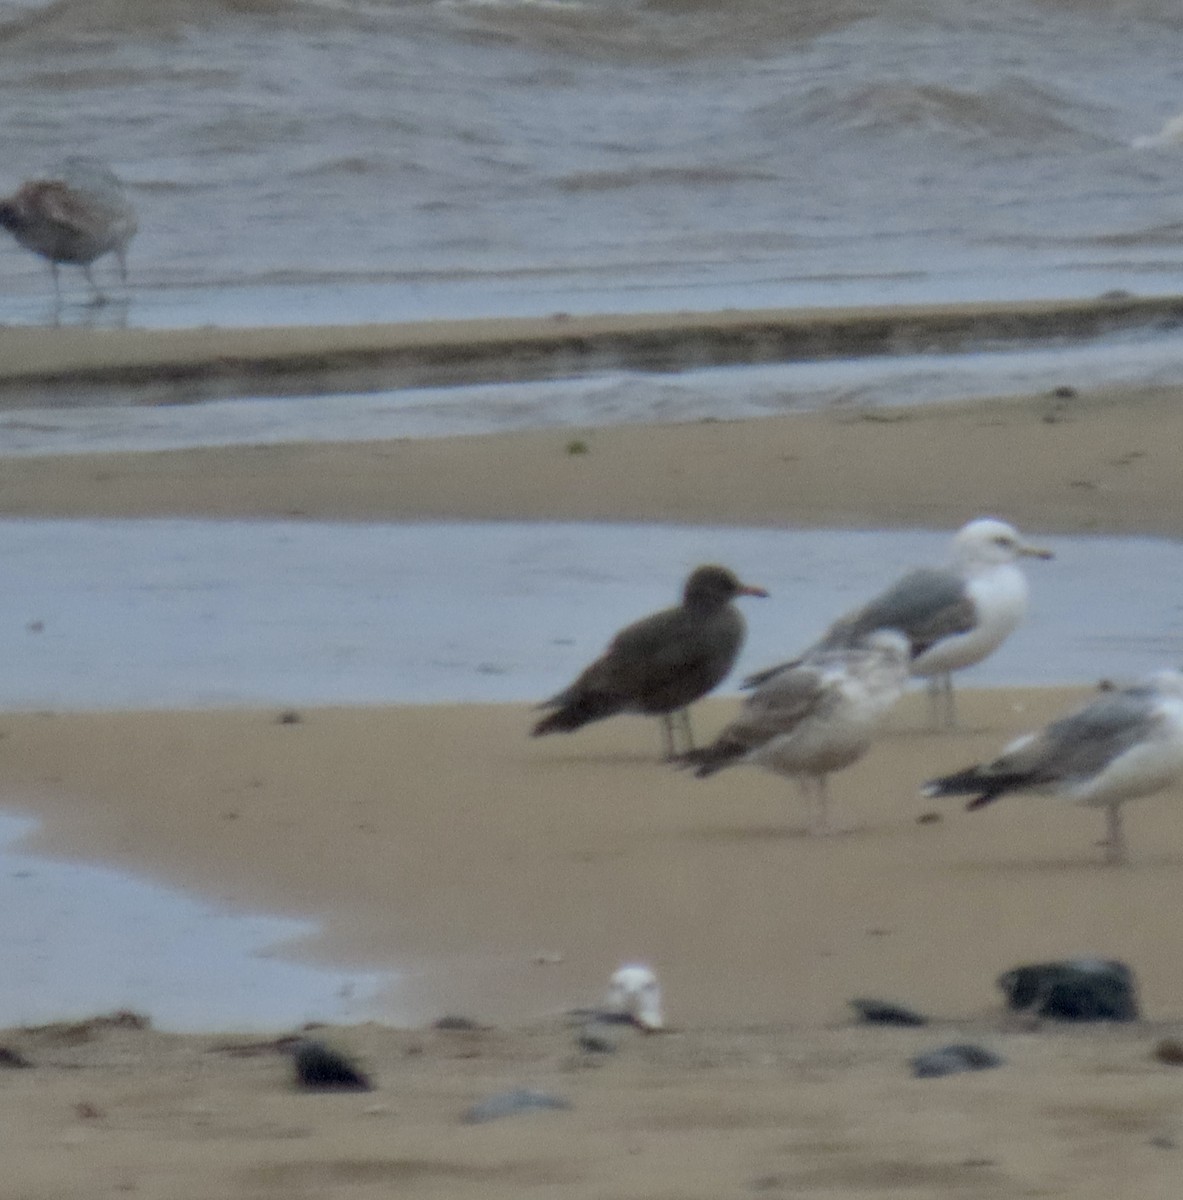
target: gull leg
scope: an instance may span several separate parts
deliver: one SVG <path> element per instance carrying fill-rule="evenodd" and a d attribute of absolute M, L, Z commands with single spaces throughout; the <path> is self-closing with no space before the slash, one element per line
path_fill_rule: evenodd
<path fill-rule="evenodd" d="M 694 739 L 687 707 L 661 715 L 665 760 L 674 761 L 682 755 L 694 749 Z M 681 751 L 678 750 L 678 741 L 677 732 L 681 728 L 684 745 Z"/>
<path fill-rule="evenodd" d="M 116 252 L 117 262 L 123 287 L 126 288 L 128 277 L 127 268 L 126 251 L 124 247 L 117 247 Z"/>
<path fill-rule="evenodd" d="M 819 835 L 825 835 L 832 832 L 829 809 L 828 796 L 828 777 L 824 774 L 815 778 L 815 809 L 814 832 Z"/>
<path fill-rule="evenodd" d="M 828 792 L 826 776 L 802 775 L 799 779 L 799 786 L 803 797 L 810 811 L 808 831 L 811 836 L 822 836 L 831 832 L 828 810 Z"/>
<path fill-rule="evenodd" d="M 672 714 L 666 713 L 660 716 L 663 738 L 663 745 L 664 761 L 671 762 L 676 759 L 676 749 Z"/>
<path fill-rule="evenodd" d="M 957 728 L 955 701 L 951 673 L 944 672 L 930 677 L 927 686 L 929 701 L 931 730 L 936 731 L 949 731 Z"/>
<path fill-rule="evenodd" d="M 695 747 L 693 732 L 688 707 L 679 710 L 681 722 L 685 737 L 685 743 L 684 750 L 687 752 L 692 751 Z"/>
<path fill-rule="evenodd" d="M 942 689 L 945 701 L 945 730 L 956 730 L 958 726 L 953 678 L 951 672 L 946 672 L 942 677 Z"/>
<path fill-rule="evenodd" d="M 54 298 L 52 312 L 53 326 L 60 326 L 62 317 L 62 299 L 59 275 L 58 264 L 52 260 L 49 260 L 53 284 Z"/>
<path fill-rule="evenodd" d="M 929 718 L 930 727 L 933 731 L 940 729 L 940 676 L 933 676 L 928 679 L 926 687 L 929 704 Z"/>
<path fill-rule="evenodd" d="M 1117 865 L 1127 861 L 1126 847 L 1119 803 L 1112 803 L 1106 808 L 1107 828 L 1105 843 L 1105 862 L 1110 865 Z"/>
<path fill-rule="evenodd" d="M 92 289 L 92 304 L 97 305 L 106 304 L 107 298 L 98 285 L 93 275 L 90 263 L 82 264 L 82 269 L 85 276 Z"/>
<path fill-rule="evenodd" d="M 802 775 L 796 777 L 796 783 L 808 812 L 807 823 L 805 832 L 812 834 L 814 821 L 814 799 L 811 785 L 814 780 L 809 776 Z"/>

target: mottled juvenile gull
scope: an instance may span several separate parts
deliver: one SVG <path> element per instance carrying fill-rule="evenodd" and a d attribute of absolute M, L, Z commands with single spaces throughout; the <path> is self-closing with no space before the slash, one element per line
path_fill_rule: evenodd
<path fill-rule="evenodd" d="M 991 518 L 979 518 L 966 524 L 953 538 L 952 562 L 948 567 L 915 569 L 866 605 L 832 624 L 815 649 L 827 650 L 850 646 L 874 630 L 889 628 L 902 632 L 911 644 L 911 674 L 928 678 L 933 727 L 952 728 L 957 724 L 951 672 L 974 665 L 990 654 L 1012 633 L 1026 614 L 1028 585 L 1016 561 L 1021 557 L 1052 558 L 1051 551 L 1027 544 L 1010 524 Z M 758 686 L 776 667 L 746 679 L 745 686 Z"/>
<path fill-rule="evenodd" d="M 1011 742 L 997 759 L 930 781 L 923 790 L 930 796 L 971 795 L 967 808 L 976 810 L 1013 791 L 1057 795 L 1077 805 L 1105 808 L 1107 814 L 1106 861 L 1117 864 L 1127 857 L 1120 807 L 1124 802 L 1161 791 L 1183 777 L 1183 673 L 1168 669 L 1132 686 L 1110 687 L 1085 706 L 1037 731 Z"/>
<path fill-rule="evenodd" d="M 662 721 L 667 759 L 676 755 L 674 717 L 679 714 L 688 749 L 694 746 L 687 707 L 717 686 L 733 667 L 747 631 L 743 618 L 730 602 L 739 595 L 767 596 L 765 589 L 742 584 L 730 570 L 713 564 L 697 567 L 685 581 L 682 604 L 648 616 L 618 632 L 603 655 L 584 670 L 572 684 L 537 707 L 556 710 L 533 726 L 533 736 L 572 731 L 586 724 L 624 712 L 657 715 Z"/>
<path fill-rule="evenodd" d="M 727 726 L 712 745 L 685 754 L 682 761 L 695 765 L 695 775 L 702 778 L 735 764 L 749 763 L 798 780 L 802 793 L 813 809 L 812 831 L 820 834 L 829 830 L 827 776 L 859 759 L 869 747 L 882 715 L 901 694 L 908 676 L 909 644 L 899 632 L 881 629 L 866 636 L 858 646 L 816 652 L 797 662 L 765 674 L 762 683 L 747 697 L 738 717 Z"/>
<path fill-rule="evenodd" d="M 0 201 L 0 226 L 8 230 L 19 244 L 49 261 L 56 295 L 60 300 L 59 263 L 80 265 L 98 302 L 104 298 L 93 276 L 90 264 L 107 253 L 116 254 L 122 282 L 127 283 L 126 248 L 138 228 L 135 213 L 117 177 L 106 165 L 94 159 L 70 158 L 47 177 L 24 182 L 13 195 Z"/>

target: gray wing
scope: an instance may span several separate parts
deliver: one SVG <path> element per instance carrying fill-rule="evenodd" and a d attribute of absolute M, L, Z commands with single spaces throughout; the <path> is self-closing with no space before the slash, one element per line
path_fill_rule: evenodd
<path fill-rule="evenodd" d="M 776 737 L 789 733 L 808 718 L 825 713 L 835 704 L 837 698 L 830 675 L 822 669 L 803 664 L 790 667 L 773 674 L 746 699 L 739 715 L 726 729 L 719 739 L 754 749 Z"/>
<path fill-rule="evenodd" d="M 952 571 L 924 567 L 910 573 L 861 609 L 837 621 L 819 643 L 819 648 L 828 649 L 851 646 L 868 634 L 881 629 L 896 629 L 910 639 L 914 658 L 941 639 L 973 630 L 977 620 L 976 608 L 961 577 Z"/>
<path fill-rule="evenodd" d="M 1152 735 L 1159 721 L 1156 711 L 1156 695 L 1149 689 L 1133 688 L 1126 691 L 1106 693 L 1082 709 L 1051 724 L 1030 740 L 1005 753 L 982 769 L 983 774 L 1011 777 L 1036 784 L 1087 778 L 1100 773 L 1119 756 Z"/>

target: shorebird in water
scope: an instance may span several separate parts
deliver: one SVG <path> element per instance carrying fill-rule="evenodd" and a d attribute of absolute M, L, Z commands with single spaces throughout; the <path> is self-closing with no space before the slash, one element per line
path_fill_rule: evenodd
<path fill-rule="evenodd" d="M 135 213 L 117 177 L 106 165 L 94 159 L 70 158 L 48 176 L 24 182 L 14 194 L 0 201 L 0 226 L 8 230 L 19 244 L 46 259 L 51 269 L 56 300 L 61 300 L 58 266 L 63 263 L 80 266 L 93 291 L 93 302 L 102 304 L 106 298 L 93 277 L 91 265 L 99 258 L 111 252 L 116 256 L 122 282 L 127 282 L 126 248 L 138 228 Z"/>
<path fill-rule="evenodd" d="M 681 604 L 646 617 L 619 631 L 601 657 L 586 668 L 572 684 L 537 707 L 555 710 L 534 725 L 533 736 L 572 731 L 589 723 L 626 712 L 649 714 L 662 718 L 666 760 L 676 757 L 675 717 L 679 717 L 687 748 L 694 747 L 687 707 L 717 686 L 731 670 L 742 646 L 746 630 L 744 619 L 731 602 L 739 596 L 767 596 L 765 589 L 744 584 L 729 570 L 713 564 L 697 567 L 685 582 Z"/>

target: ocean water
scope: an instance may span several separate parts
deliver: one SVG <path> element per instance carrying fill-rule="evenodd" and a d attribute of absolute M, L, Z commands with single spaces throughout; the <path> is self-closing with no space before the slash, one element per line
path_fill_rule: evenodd
<path fill-rule="evenodd" d="M 70 153 L 102 155 L 126 181 L 140 214 L 127 323 L 156 325 L 405 319 L 411 317 L 1097 294 L 1108 289 L 1171 292 L 1183 281 L 1183 142 L 1162 128 L 1183 110 L 1183 6 L 1172 0 L 327 0 L 0 0 L 0 103 L 6 116 L 2 190 Z M 44 321 L 48 278 L 43 264 L 0 239 L 0 322 Z"/>

